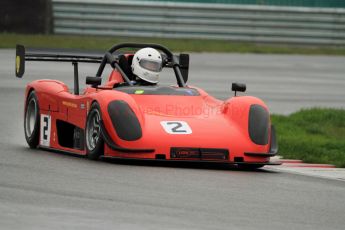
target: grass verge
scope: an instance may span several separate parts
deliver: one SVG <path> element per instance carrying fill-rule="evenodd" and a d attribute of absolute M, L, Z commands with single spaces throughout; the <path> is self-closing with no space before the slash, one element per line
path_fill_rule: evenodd
<path fill-rule="evenodd" d="M 279 146 L 279 154 L 288 159 L 300 159 L 308 163 L 322 163 L 333 164 L 339 167 L 345 167 L 345 110 L 337 109 L 323 109 L 314 108 L 299 111 L 289 116 L 276 115 L 272 115 L 272 123 L 276 126 Z"/>
<path fill-rule="evenodd" d="M 100 50 L 102 51 L 110 48 L 114 44 L 124 42 L 139 42 L 158 43 L 168 47 L 175 52 L 179 51 L 200 52 L 223 52 L 246 53 L 282 54 L 309 54 L 314 55 L 318 54 L 327 55 L 345 55 L 345 47 L 338 47 L 296 46 L 259 44 L 214 40 L 188 39 L 175 39 L 153 38 L 141 38 L 111 37 L 87 36 L 54 35 L 35 35 L 13 34 L 0 34 L 0 48 L 14 48 L 16 44 L 22 44 L 29 47 L 50 48 L 68 48 L 94 50 Z"/>

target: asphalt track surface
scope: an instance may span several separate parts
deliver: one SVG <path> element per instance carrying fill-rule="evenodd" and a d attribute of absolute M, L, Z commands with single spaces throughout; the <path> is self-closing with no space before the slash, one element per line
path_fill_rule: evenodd
<path fill-rule="evenodd" d="M 185 164 L 168 164 L 120 161 L 110 162 L 93 162 L 83 158 L 39 150 L 32 150 L 27 147 L 23 132 L 23 97 L 25 84 L 33 79 L 46 78 L 58 78 L 72 85 L 72 68 L 71 64 L 39 63 L 28 63 L 25 79 L 15 79 L 14 74 L 14 50 L 0 50 L 0 104 L 1 108 L 0 119 L 0 229 L 161 229 L 344 229 L 345 193 L 345 182 L 265 170 L 251 171 L 242 171 L 224 166 Z M 197 54 L 192 56 L 190 83 L 205 88 L 209 93 L 221 98 L 232 94 L 229 89 L 231 81 L 239 81 L 248 83 L 248 94 L 264 98 L 273 111 L 279 113 L 290 113 L 304 106 L 319 106 L 344 107 L 345 59 L 341 57 L 280 56 L 276 55 Z M 88 67 L 82 66 L 80 76 L 95 74 L 95 66 Z"/>

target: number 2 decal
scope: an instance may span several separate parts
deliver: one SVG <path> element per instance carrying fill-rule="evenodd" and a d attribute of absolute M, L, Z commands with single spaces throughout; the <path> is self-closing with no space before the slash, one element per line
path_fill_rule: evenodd
<path fill-rule="evenodd" d="M 191 134 L 192 132 L 191 128 L 190 127 L 187 122 L 183 121 L 161 121 L 161 124 L 165 131 L 170 134 Z"/>
<path fill-rule="evenodd" d="M 49 147 L 50 146 L 50 142 L 51 124 L 51 116 L 49 115 L 41 114 L 40 125 L 41 123 L 40 132 L 40 145 Z"/>

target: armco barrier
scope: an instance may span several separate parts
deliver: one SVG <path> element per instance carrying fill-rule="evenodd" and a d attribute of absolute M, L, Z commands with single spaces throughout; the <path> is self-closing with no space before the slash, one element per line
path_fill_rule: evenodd
<path fill-rule="evenodd" d="M 151 1 L 172 2 L 184 2 L 205 3 L 210 3 L 215 4 L 213 3 L 233 4 L 257 5 L 261 5 L 288 6 L 293 6 L 314 7 L 326 7 L 345 8 L 345 1 L 343 0 L 135 0 L 138 1 Z"/>
<path fill-rule="evenodd" d="M 39 33 L 50 33 L 51 25 L 51 2 L 46 0 L 32 0 L 28 1 L 16 0 L 0 0 L 0 33 L 32 33 L 30 34 Z"/>
<path fill-rule="evenodd" d="M 216 39 L 242 41 L 321 45 L 345 45 L 345 9 L 264 6 L 219 4 L 156 2 L 136 1 L 90 0 L 53 0 L 54 33 L 59 34 L 70 34 L 93 35 L 161 37 Z"/>

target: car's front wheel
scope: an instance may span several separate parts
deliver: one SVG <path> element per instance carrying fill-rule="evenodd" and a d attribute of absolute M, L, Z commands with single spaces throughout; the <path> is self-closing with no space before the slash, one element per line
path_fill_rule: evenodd
<path fill-rule="evenodd" d="M 101 115 L 100 108 L 98 104 L 99 103 L 94 102 L 91 107 L 89 113 L 87 117 L 86 126 L 86 136 L 85 134 L 86 141 L 85 139 L 87 154 L 88 158 L 92 160 L 98 160 L 100 156 L 104 153 L 104 142 L 103 137 L 101 132 L 101 128 L 100 124 L 101 120 Z"/>
<path fill-rule="evenodd" d="M 25 109 L 24 122 L 24 127 L 25 137 L 28 144 L 30 148 L 35 148 L 38 146 L 39 142 L 40 117 L 38 100 L 35 91 L 31 91 L 26 101 Z"/>

